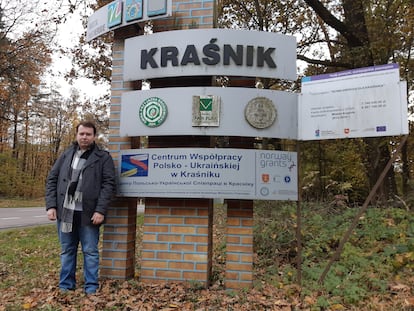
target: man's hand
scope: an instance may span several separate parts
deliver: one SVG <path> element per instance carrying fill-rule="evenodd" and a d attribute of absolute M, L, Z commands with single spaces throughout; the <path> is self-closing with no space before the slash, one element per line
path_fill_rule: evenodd
<path fill-rule="evenodd" d="M 47 210 L 47 216 L 49 220 L 54 221 L 56 220 L 56 210 L 55 208 L 51 208 Z"/>
<path fill-rule="evenodd" d="M 99 225 L 103 223 L 105 216 L 97 212 L 94 212 L 94 213 L 91 219 L 93 224 L 95 225 Z"/>

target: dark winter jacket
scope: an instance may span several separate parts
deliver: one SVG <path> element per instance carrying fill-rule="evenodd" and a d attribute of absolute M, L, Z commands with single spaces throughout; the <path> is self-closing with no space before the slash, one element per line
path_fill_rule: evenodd
<path fill-rule="evenodd" d="M 112 158 L 108 152 L 100 149 L 95 145 L 92 152 L 85 163 L 82 169 L 82 201 L 83 210 L 82 215 L 82 225 L 91 224 L 91 218 L 94 212 L 98 212 L 103 215 L 106 215 L 107 209 L 116 191 L 116 183 L 114 163 Z M 61 154 L 53 166 L 47 178 L 45 199 L 46 201 L 46 210 L 53 208 L 57 208 L 57 218 L 61 220 L 64 200 L 68 185 L 71 179 L 71 166 L 73 155 L 78 149 L 77 143 L 75 143 Z"/>

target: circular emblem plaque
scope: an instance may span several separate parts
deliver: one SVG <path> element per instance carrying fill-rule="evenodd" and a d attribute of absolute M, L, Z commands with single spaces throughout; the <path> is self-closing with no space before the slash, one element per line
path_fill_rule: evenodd
<path fill-rule="evenodd" d="M 274 122 L 276 120 L 277 114 L 276 108 L 271 100 L 265 97 L 256 97 L 249 101 L 245 109 L 245 117 L 249 124 L 254 127 L 260 129 L 266 128 L 271 126 Z"/>
<path fill-rule="evenodd" d="M 163 100 L 157 97 L 152 97 L 145 100 L 141 105 L 139 111 L 139 118 L 146 126 L 151 127 L 157 127 L 162 124 L 165 120 L 167 115 L 167 106 Z"/>

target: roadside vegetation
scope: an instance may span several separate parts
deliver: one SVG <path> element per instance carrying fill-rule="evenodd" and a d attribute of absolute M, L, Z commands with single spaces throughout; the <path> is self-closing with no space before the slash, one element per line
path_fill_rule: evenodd
<path fill-rule="evenodd" d="M 25 207 L 37 207 L 44 206 L 45 202 L 44 198 L 30 199 L 30 200 L 18 198 L 1 198 L 0 196 L 0 208 L 4 208 Z"/>
<path fill-rule="evenodd" d="M 302 222 L 303 243 L 301 272 L 302 276 L 301 287 L 297 282 L 296 208 L 295 204 L 279 203 L 262 201 L 255 204 L 255 246 L 254 283 L 252 289 L 236 291 L 223 290 L 225 254 L 225 207 L 220 206 L 215 209 L 213 277 L 212 286 L 206 289 L 195 283 L 143 284 L 139 278 L 139 258 L 143 216 L 139 216 L 137 234 L 137 257 L 136 278 L 128 280 L 102 280 L 100 293 L 92 297 L 85 297 L 81 288 L 71 294 L 61 295 L 57 288 L 59 265 L 59 248 L 54 224 L 30 228 L 0 231 L 0 311 L 25 310 L 414 310 L 414 216 L 410 210 L 395 207 L 383 208 L 370 207 L 359 223 L 345 247 L 339 260 L 335 262 L 322 285 L 317 281 L 339 241 L 357 212 L 357 208 L 331 206 L 326 204 L 304 204 Z M 79 280 L 83 279 L 79 268 Z M 79 258 L 80 268 L 83 261 Z"/>

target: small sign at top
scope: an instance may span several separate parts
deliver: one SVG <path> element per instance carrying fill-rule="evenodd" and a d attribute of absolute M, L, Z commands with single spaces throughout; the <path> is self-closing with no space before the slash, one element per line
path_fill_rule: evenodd
<path fill-rule="evenodd" d="M 110 28 L 120 25 L 122 22 L 122 1 L 115 1 L 117 2 L 112 2 L 108 7 L 108 17 L 107 21 L 109 29 Z"/>
<path fill-rule="evenodd" d="M 172 0 L 116 0 L 102 7 L 96 11 L 89 17 L 88 22 L 86 40 L 90 41 L 108 32 L 128 25 L 153 19 L 165 18 L 172 15 Z"/>
<path fill-rule="evenodd" d="M 167 0 L 153 0 L 148 2 L 148 7 L 147 14 L 149 17 L 161 15 L 166 14 L 167 10 Z"/>
<path fill-rule="evenodd" d="M 125 21 L 128 22 L 135 21 L 143 18 L 143 11 L 142 0 L 126 0 L 126 4 Z"/>

